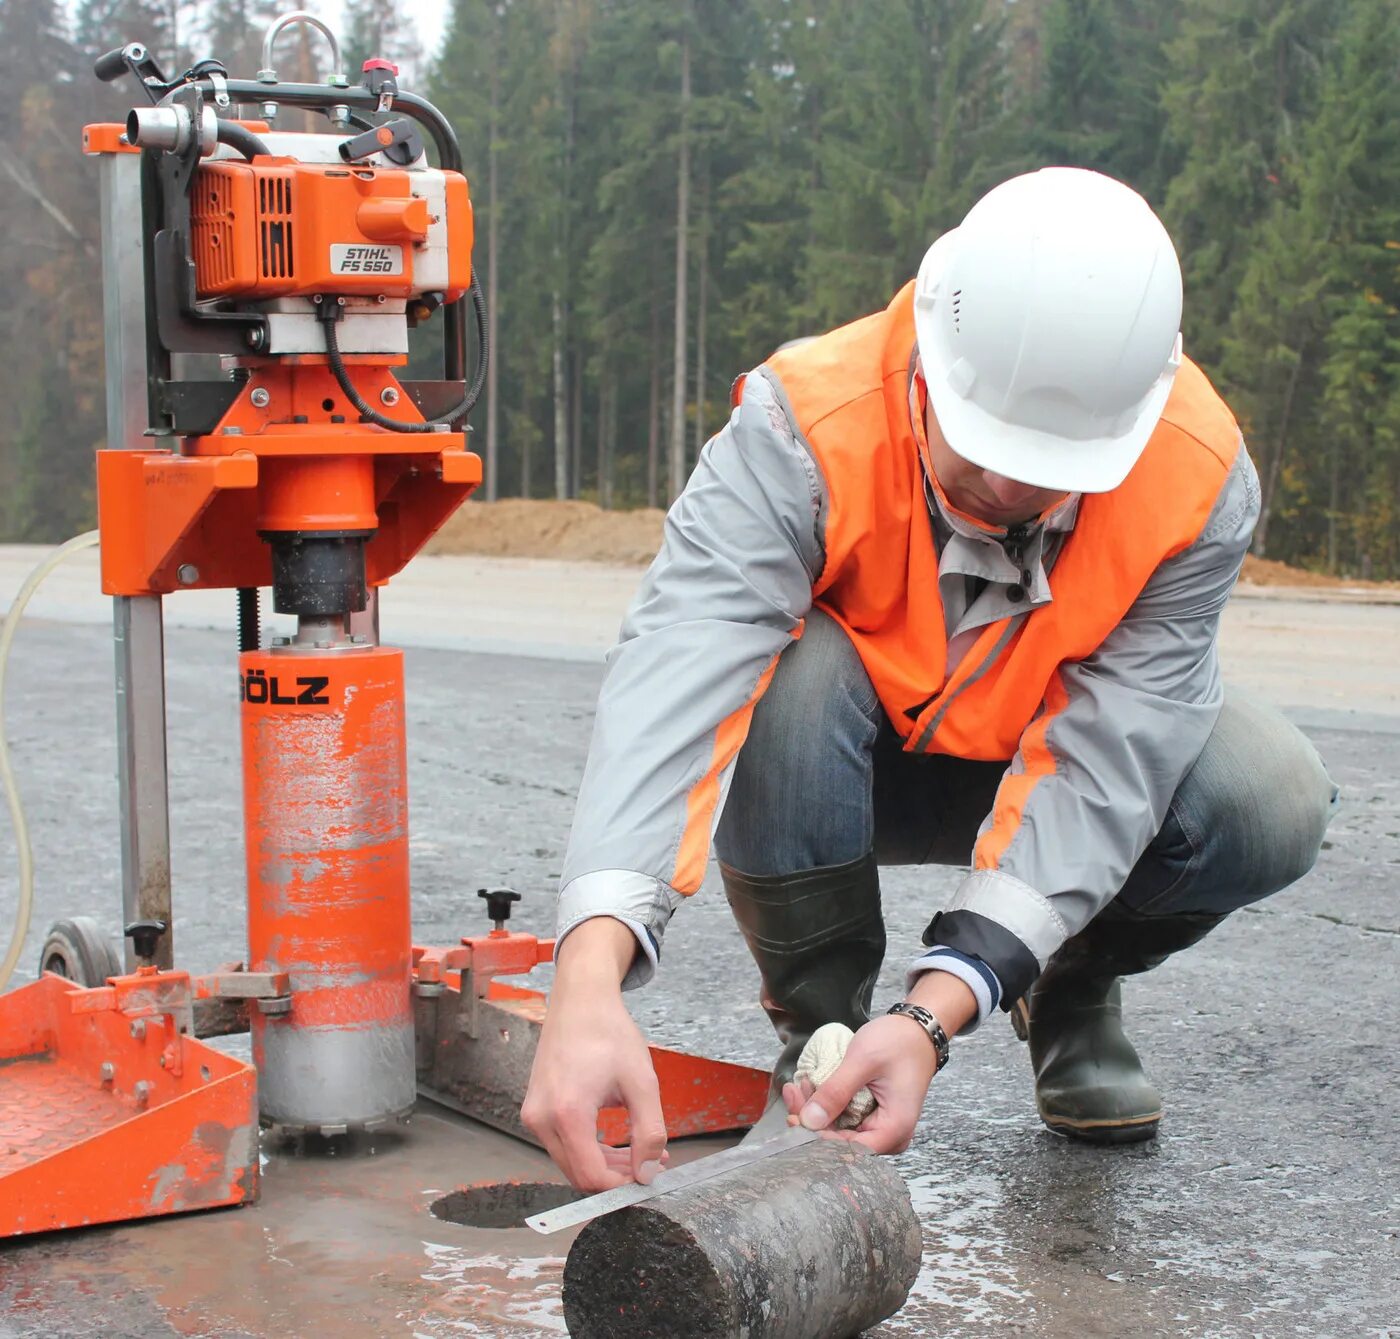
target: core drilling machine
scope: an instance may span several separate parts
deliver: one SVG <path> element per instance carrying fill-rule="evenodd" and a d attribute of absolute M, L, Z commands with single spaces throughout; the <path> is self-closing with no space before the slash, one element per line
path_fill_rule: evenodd
<path fill-rule="evenodd" d="M 214 59 L 168 79 L 143 43 L 131 42 L 97 60 L 98 79 L 131 78 L 149 103 L 83 134 L 100 172 L 109 435 L 97 464 L 102 590 L 114 597 L 127 972 L 90 942 L 44 956 L 52 972 L 0 999 L 0 1236 L 250 1201 L 258 1195 L 258 1130 L 337 1137 L 407 1119 L 419 1092 L 525 1139 L 518 1113 L 545 1004 L 540 994 L 498 980 L 550 960 L 553 943 L 506 929 L 514 892 L 483 889 L 493 930 L 442 949 L 411 944 L 402 652 L 378 644 L 377 594 L 482 480 L 461 424 L 481 389 L 487 352 L 482 294 L 471 268 L 472 210 L 455 133 L 433 105 L 403 90 L 389 61 L 366 60 L 358 85 L 344 75 L 335 36 L 315 17 L 296 12 L 269 27 L 256 80 L 236 80 Z M 197 587 L 238 591 L 248 930 L 247 962 L 196 978 L 173 968 L 161 597 Z M 763 1111 L 767 1075 L 655 1048 L 653 1053 L 672 1135 L 744 1127 Z M 324 84 L 280 82 L 272 65 L 277 34 L 301 22 L 329 38 L 335 70 Z M 440 378 L 405 380 L 410 328 L 439 318 L 444 326 Z M 275 612 L 295 617 L 295 632 L 263 645 L 257 593 L 271 587 Z M 199 1037 L 249 1029 L 253 1067 L 205 1045 Z M 326 133 L 286 133 L 273 127 L 288 107 L 325 117 Z M 603 1113 L 600 1138 L 626 1141 L 625 1113 Z M 467 305 L 475 312 L 476 372 L 467 380 Z"/>

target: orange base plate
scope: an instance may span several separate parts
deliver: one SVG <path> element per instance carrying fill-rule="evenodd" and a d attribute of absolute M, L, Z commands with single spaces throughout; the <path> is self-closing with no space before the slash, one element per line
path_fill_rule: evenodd
<path fill-rule="evenodd" d="M 52 975 L 0 997 L 0 1237 L 250 1202 L 258 1196 L 256 1083 L 253 1068 L 185 1036 L 172 1036 L 160 1015 L 138 1020 L 120 1009 L 76 1010 L 75 1004 L 91 1004 L 99 994 Z"/>

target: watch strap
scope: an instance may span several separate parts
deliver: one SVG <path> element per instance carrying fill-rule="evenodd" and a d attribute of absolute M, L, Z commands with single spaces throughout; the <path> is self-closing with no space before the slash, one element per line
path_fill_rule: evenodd
<path fill-rule="evenodd" d="M 941 1024 L 931 1012 L 919 1005 L 904 1001 L 891 1006 L 887 1012 L 891 1015 L 901 1015 L 909 1018 L 923 1029 L 935 1048 L 937 1060 L 936 1074 L 948 1063 L 950 1050 L 949 1039 Z"/>

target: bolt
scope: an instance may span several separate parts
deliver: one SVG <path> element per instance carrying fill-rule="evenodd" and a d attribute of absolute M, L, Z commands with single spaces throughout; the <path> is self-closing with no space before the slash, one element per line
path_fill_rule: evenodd
<path fill-rule="evenodd" d="M 137 1107 L 142 1108 L 147 1107 L 153 1086 L 149 1081 L 141 1080 L 134 1085 L 133 1094 Z"/>
<path fill-rule="evenodd" d="M 338 305 L 342 307 L 346 306 L 346 298 L 343 296 L 339 296 L 336 300 Z"/>
<path fill-rule="evenodd" d="M 392 407 L 398 403 L 400 397 L 397 389 L 393 387 L 386 387 L 381 391 L 380 398 L 382 404 Z"/>
<path fill-rule="evenodd" d="M 261 109 L 261 115 L 262 119 L 270 123 L 275 121 L 278 113 L 278 103 L 269 101 L 262 104 Z"/>
<path fill-rule="evenodd" d="M 312 298 L 313 304 L 321 304 L 323 300 L 323 295 L 319 294 L 315 294 Z"/>
<path fill-rule="evenodd" d="M 330 640 L 316 640 L 313 646 L 317 649 L 330 649 L 333 644 Z"/>
<path fill-rule="evenodd" d="M 280 636 L 272 638 L 272 647 L 284 647 L 291 644 L 291 639 L 284 636 Z"/>
<path fill-rule="evenodd" d="M 137 1019 L 132 1022 L 130 1026 L 130 1034 L 133 1039 L 139 1041 L 144 1039 L 146 1035 L 146 1022 L 142 1019 Z"/>
<path fill-rule="evenodd" d="M 114 1082 L 115 1074 L 115 1065 L 110 1062 L 104 1062 L 100 1068 L 100 1075 L 102 1086 L 110 1086 Z"/>
<path fill-rule="evenodd" d="M 243 435 L 243 431 L 241 427 L 237 426 L 225 426 L 222 430 L 223 435 Z"/>
<path fill-rule="evenodd" d="M 177 571 L 178 580 L 184 585 L 192 585 L 199 581 L 200 575 L 198 568 L 192 564 L 182 564 Z"/>
<path fill-rule="evenodd" d="M 267 407 L 270 402 L 270 394 L 266 388 L 262 387 L 258 387 L 251 392 L 250 399 L 253 406 L 261 409 Z"/>
<path fill-rule="evenodd" d="M 376 303 L 383 304 L 387 302 L 387 296 L 384 294 L 380 294 L 376 296 Z"/>
<path fill-rule="evenodd" d="M 265 338 L 265 331 L 260 327 L 255 327 L 248 330 L 245 337 L 247 343 L 252 349 L 257 349 L 261 347 Z"/>
<path fill-rule="evenodd" d="M 369 639 L 367 635 L 362 633 L 351 634 L 350 643 L 359 645 L 368 643 Z"/>

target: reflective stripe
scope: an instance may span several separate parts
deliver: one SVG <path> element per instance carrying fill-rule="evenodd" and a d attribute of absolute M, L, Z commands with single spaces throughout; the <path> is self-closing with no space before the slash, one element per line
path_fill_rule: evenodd
<path fill-rule="evenodd" d="M 1042 970 L 1050 957 L 1069 936 L 1069 928 L 1056 909 L 1051 899 L 1021 880 L 998 870 L 977 870 L 963 881 L 949 906 L 949 911 L 965 910 L 973 912 L 1001 926 L 1013 935 L 1034 955 Z"/>
<path fill-rule="evenodd" d="M 1056 772 L 1056 763 L 1047 741 L 1048 730 L 1055 719 L 1067 706 L 1070 698 L 1058 669 L 1049 681 L 1043 712 L 1025 731 L 1018 751 L 1023 763 L 1023 771 L 1008 771 L 999 787 L 994 804 L 991 826 L 981 834 L 974 849 L 973 868 L 980 870 L 996 870 L 1002 857 L 1019 830 L 1025 807 L 1033 790 L 1040 781 Z"/>
<path fill-rule="evenodd" d="M 558 907 L 558 924 L 555 953 L 557 962 L 559 950 L 567 936 L 581 924 L 594 917 L 609 916 L 627 926 L 637 939 L 638 949 L 621 986 L 625 990 L 634 989 L 650 981 L 658 965 L 660 944 L 652 925 L 663 927 L 681 899 L 672 889 L 653 876 L 632 870 L 611 869 L 594 871 L 571 880 L 561 891 Z"/>
<path fill-rule="evenodd" d="M 743 706 L 723 721 L 716 732 L 712 759 L 709 767 L 687 796 L 685 825 L 677 853 L 675 872 L 669 882 L 676 891 L 687 896 L 696 891 L 703 880 L 711 842 L 715 814 L 721 793 L 721 776 L 734 760 L 747 735 L 754 708 L 768 687 L 780 657 L 775 655 L 760 676 L 752 693 Z"/>
<path fill-rule="evenodd" d="M 1005 626 L 984 659 L 949 691 L 946 690 L 935 714 L 910 751 L 919 752 L 928 751 L 947 712 L 962 692 L 977 683 L 982 676 L 989 671 L 1009 643 L 1026 614 L 1022 613 L 1005 621 Z M 986 641 L 991 637 L 992 628 L 979 640 Z"/>

